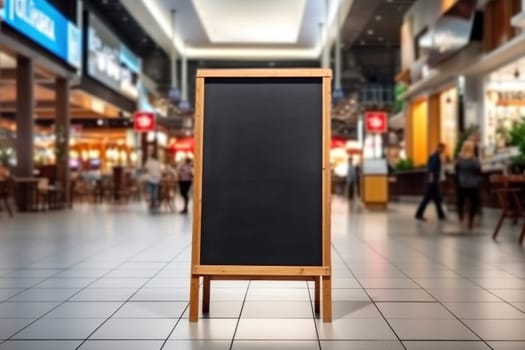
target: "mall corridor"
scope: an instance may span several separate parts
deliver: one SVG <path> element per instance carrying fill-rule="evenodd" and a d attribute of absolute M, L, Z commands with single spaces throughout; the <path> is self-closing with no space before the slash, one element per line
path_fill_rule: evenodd
<path fill-rule="evenodd" d="M 525 350 L 525 0 L 0 0 L 0 350 Z"/>
<path fill-rule="evenodd" d="M 412 221 L 413 205 L 393 205 L 386 213 L 366 211 L 357 207 L 350 211 L 345 200 L 334 196 L 332 249 L 333 255 L 333 323 L 323 323 L 312 312 L 313 285 L 306 282 L 212 281 L 210 315 L 196 323 L 188 323 L 188 306 L 190 259 L 190 217 L 146 213 L 144 206 L 105 206 L 79 205 L 71 211 L 21 215 L 15 220 L 4 220 L 6 213 L 1 213 L 0 262 L 0 349 L 177 349 L 380 349 L 524 349 L 525 344 L 525 251 L 517 243 L 511 223 L 505 225 L 497 243 L 489 237 L 496 217 L 490 210 L 486 211 L 482 226 L 471 233 L 459 233 L 454 219 L 440 224 L 430 216 L 427 224 Z"/>

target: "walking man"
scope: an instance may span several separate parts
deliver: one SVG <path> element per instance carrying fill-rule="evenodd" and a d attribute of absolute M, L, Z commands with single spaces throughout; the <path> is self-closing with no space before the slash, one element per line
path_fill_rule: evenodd
<path fill-rule="evenodd" d="M 440 220 L 445 220 L 445 215 L 442 206 L 442 200 L 440 186 L 441 166 L 442 168 L 441 157 L 447 146 L 441 142 L 438 146 L 436 151 L 429 157 L 426 174 L 425 185 L 425 193 L 421 203 L 419 206 L 415 215 L 416 220 L 425 221 L 424 213 L 429 202 L 433 201 L 436 207 L 437 215 Z"/>

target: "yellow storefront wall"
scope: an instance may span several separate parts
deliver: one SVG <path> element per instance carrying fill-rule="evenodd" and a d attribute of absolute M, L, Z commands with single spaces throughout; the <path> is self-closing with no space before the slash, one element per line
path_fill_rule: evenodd
<path fill-rule="evenodd" d="M 428 140 L 427 144 L 428 154 L 434 153 L 437 145 L 442 141 L 441 129 L 440 106 L 440 94 L 435 94 L 430 97 L 429 101 L 428 110 Z"/>
<path fill-rule="evenodd" d="M 428 150 L 428 103 L 426 99 L 422 99 L 415 101 L 411 104 L 408 118 L 406 118 L 407 124 L 405 129 L 406 135 L 405 144 L 407 156 L 413 160 L 415 166 L 420 166 L 426 164 L 429 153 Z"/>

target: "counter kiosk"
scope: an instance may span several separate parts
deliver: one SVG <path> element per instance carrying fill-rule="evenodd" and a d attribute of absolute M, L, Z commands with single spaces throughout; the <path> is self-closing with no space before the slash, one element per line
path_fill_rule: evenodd
<path fill-rule="evenodd" d="M 373 209 L 386 209 L 388 204 L 389 197 L 388 188 L 388 167 L 386 159 L 365 159 L 363 162 L 361 186 L 362 199 L 366 208 Z"/>

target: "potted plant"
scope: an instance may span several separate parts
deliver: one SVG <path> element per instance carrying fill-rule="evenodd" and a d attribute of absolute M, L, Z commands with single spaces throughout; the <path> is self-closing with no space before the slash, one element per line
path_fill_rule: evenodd
<path fill-rule="evenodd" d="M 414 168 L 414 163 L 412 159 L 410 158 L 406 158 L 408 159 L 400 159 L 395 165 L 395 170 L 399 171 L 410 170 Z"/>
<path fill-rule="evenodd" d="M 525 173 L 525 117 L 520 121 L 514 122 L 511 128 L 508 133 L 508 141 L 509 145 L 517 148 L 518 154 L 511 159 L 510 170 L 511 173 L 517 173 L 521 174 Z"/>

